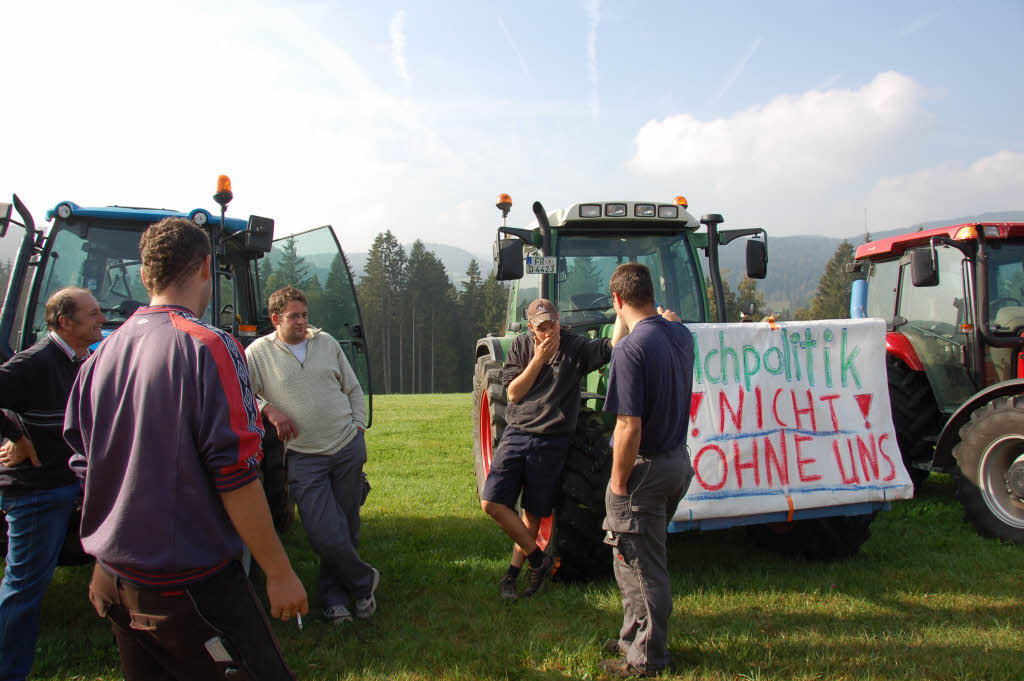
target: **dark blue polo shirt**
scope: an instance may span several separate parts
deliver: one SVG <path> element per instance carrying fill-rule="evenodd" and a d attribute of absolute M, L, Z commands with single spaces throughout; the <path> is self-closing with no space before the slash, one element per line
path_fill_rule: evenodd
<path fill-rule="evenodd" d="M 638 321 L 630 333 L 617 343 L 612 352 L 604 411 L 620 415 L 639 416 L 641 420 L 640 453 L 650 455 L 672 450 L 686 443 L 694 361 L 694 343 L 689 330 L 681 323 L 667 321 L 658 314 Z"/>

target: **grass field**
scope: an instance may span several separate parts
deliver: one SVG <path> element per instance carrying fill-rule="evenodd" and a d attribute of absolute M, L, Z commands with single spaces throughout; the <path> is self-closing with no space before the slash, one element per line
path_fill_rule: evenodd
<path fill-rule="evenodd" d="M 917 500 L 898 502 L 872 524 L 872 537 L 855 558 L 839 564 L 796 563 L 756 549 L 741 530 L 671 536 L 669 544 L 674 600 L 670 646 L 676 665 L 669 679 L 818 680 L 875 679 L 1022 679 L 1024 670 L 1024 549 L 980 538 L 964 523 L 949 478 L 933 475 Z M 376 397 L 367 468 L 374 488 L 363 510 L 362 554 L 384 574 L 378 593 L 379 612 L 372 620 L 333 628 L 312 612 L 301 634 L 291 622 L 274 625 L 292 669 L 303 679 L 595 679 L 602 642 L 618 630 L 622 608 L 614 582 L 551 586 L 531 600 L 505 604 L 498 597 L 496 583 L 507 563 L 509 543 L 478 507 L 471 454 L 470 394 Z M 86 600 L 89 567 L 59 568 L 45 601 L 34 679 L 120 679 L 112 636 Z M 299 524 L 284 538 L 292 561 L 307 587 L 316 583 L 316 561 Z"/>

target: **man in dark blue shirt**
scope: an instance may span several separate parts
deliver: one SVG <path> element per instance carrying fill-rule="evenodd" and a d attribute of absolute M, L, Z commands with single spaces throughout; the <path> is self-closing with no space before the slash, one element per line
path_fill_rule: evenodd
<path fill-rule="evenodd" d="M 686 449 L 687 416 L 691 395 L 695 346 L 691 334 L 674 313 L 655 308 L 653 284 L 647 266 L 629 262 L 616 268 L 609 282 L 615 309 L 630 331 L 613 349 L 604 411 L 616 414 L 612 471 L 606 495 L 605 542 L 613 547 L 613 570 L 623 598 L 624 618 L 618 638 L 606 642 L 606 651 L 620 654 L 623 658 L 603 660 L 599 665 L 610 674 L 624 678 L 657 674 L 668 666 L 667 629 L 673 603 L 667 568 L 666 529 L 694 474 Z"/>

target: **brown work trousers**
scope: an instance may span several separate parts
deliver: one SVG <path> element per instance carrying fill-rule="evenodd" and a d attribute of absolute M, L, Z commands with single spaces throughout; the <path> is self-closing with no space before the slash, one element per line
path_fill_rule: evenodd
<path fill-rule="evenodd" d="M 98 614 L 109 621 L 119 649 L 125 681 L 294 681 L 295 677 L 285 663 L 267 617 L 240 564 L 233 562 L 207 579 L 181 586 L 164 588 L 142 588 L 109 572 L 97 563 L 90 583 L 89 597 Z"/>

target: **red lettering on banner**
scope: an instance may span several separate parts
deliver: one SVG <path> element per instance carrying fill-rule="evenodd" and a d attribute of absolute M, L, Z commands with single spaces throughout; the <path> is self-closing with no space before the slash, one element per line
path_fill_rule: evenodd
<path fill-rule="evenodd" d="M 752 469 L 754 474 L 754 487 L 760 487 L 760 476 L 758 455 L 759 455 L 758 447 L 756 441 L 752 441 L 753 445 L 753 454 L 749 463 L 741 463 L 739 442 L 733 441 L 734 457 L 734 466 L 738 488 L 743 489 L 743 470 Z"/>
<path fill-rule="evenodd" d="M 806 474 L 803 467 L 816 463 L 817 458 L 803 458 L 801 448 L 801 443 L 813 440 L 812 436 L 794 434 L 794 439 L 796 454 L 798 476 L 801 482 L 811 482 L 819 480 L 823 477 L 818 474 Z"/>
<path fill-rule="evenodd" d="M 778 388 L 775 393 L 772 400 L 772 408 L 774 417 L 778 425 L 782 427 L 788 427 L 787 423 L 783 422 L 778 412 L 777 403 L 778 399 L 783 392 L 783 388 Z"/>
<path fill-rule="evenodd" d="M 757 410 L 757 426 L 758 430 L 763 429 L 763 415 L 762 392 L 760 386 L 755 386 L 755 394 Z"/>
<path fill-rule="evenodd" d="M 819 396 L 819 400 L 826 402 L 829 408 L 830 416 L 834 431 L 839 431 L 839 422 L 834 406 L 834 401 L 841 396 L 837 394 Z"/>
<path fill-rule="evenodd" d="M 693 462 L 693 466 L 695 471 L 695 477 L 700 485 L 705 489 L 711 491 L 716 491 L 721 489 L 725 486 L 728 475 L 728 468 L 726 456 L 723 450 L 716 445 L 712 444 L 708 444 L 701 448 L 698 452 Z M 713 450 L 719 456 L 723 470 L 721 482 L 716 485 L 709 485 L 703 478 L 700 472 L 700 461 L 702 456 L 709 450 Z"/>
<path fill-rule="evenodd" d="M 780 431 L 780 442 L 782 454 L 781 459 L 781 466 L 778 456 L 769 436 L 764 437 L 765 457 L 765 463 L 768 485 L 773 486 L 772 471 L 773 464 L 781 485 L 789 485 L 788 455 L 785 435 L 785 431 Z"/>
<path fill-rule="evenodd" d="M 836 461 L 840 474 L 843 483 L 848 485 L 855 484 L 860 482 L 855 464 L 851 442 L 847 438 L 846 442 L 850 460 L 851 470 L 850 475 L 847 474 L 842 461 L 839 445 L 837 440 L 832 440 L 832 445 Z"/>
<path fill-rule="evenodd" d="M 738 408 L 734 410 L 728 399 L 727 395 L 724 391 L 719 393 L 720 427 L 719 433 L 723 433 L 725 429 L 725 411 L 728 410 L 731 419 L 737 431 L 742 432 L 742 426 L 743 408 L 745 396 L 743 388 L 739 388 L 739 401 Z"/>
<path fill-rule="evenodd" d="M 806 392 L 808 403 L 808 407 L 805 409 L 798 408 L 797 399 L 795 391 L 791 393 L 794 412 L 797 428 L 804 429 L 801 415 L 810 414 L 811 430 L 817 432 L 815 414 L 813 406 L 813 397 L 809 388 Z"/>
<path fill-rule="evenodd" d="M 887 482 L 893 480 L 896 475 L 896 469 L 892 459 L 888 455 L 883 448 L 883 444 L 889 437 L 888 432 L 879 437 L 878 444 L 878 450 L 881 457 L 884 458 L 888 465 L 889 465 L 890 471 L 882 480 Z"/>
<path fill-rule="evenodd" d="M 874 437 L 869 435 L 870 448 L 864 441 L 860 435 L 856 435 L 856 443 L 859 456 L 866 480 L 871 480 L 873 475 L 876 480 L 880 478 L 879 471 L 879 466 Z"/>

